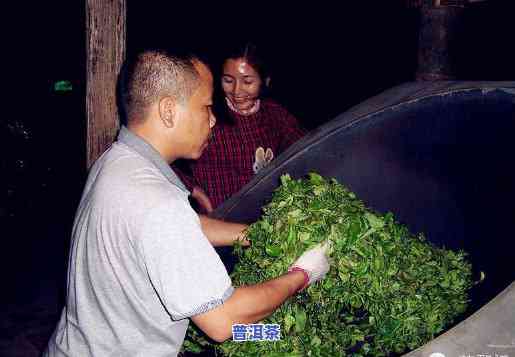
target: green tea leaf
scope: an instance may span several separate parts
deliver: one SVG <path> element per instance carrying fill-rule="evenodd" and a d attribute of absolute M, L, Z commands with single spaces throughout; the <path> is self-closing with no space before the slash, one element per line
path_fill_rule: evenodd
<path fill-rule="evenodd" d="M 306 324 L 307 318 L 306 312 L 303 309 L 299 308 L 296 313 L 295 318 L 295 331 L 298 332 L 302 332 L 304 329 Z"/>
<path fill-rule="evenodd" d="M 264 206 L 262 217 L 248 228 L 248 237 L 252 243 L 251 247 L 234 249 L 240 259 L 231 276 L 234 286 L 254 284 L 283 275 L 292 263 L 307 249 L 318 243 L 331 241 L 330 258 L 331 268 L 324 280 L 312 285 L 288 300 L 263 322 L 280 324 L 282 337 L 280 341 L 263 343 L 227 341 L 214 347 L 223 355 L 235 357 L 260 356 L 339 356 L 343 355 L 384 356 L 404 353 L 425 343 L 441 332 L 467 310 L 468 290 L 472 285 L 470 264 L 466 261 L 464 252 L 455 252 L 437 247 L 428 242 L 422 234 L 411 234 L 406 227 L 396 222 L 392 213 L 383 214 L 370 209 L 344 186 L 333 179 L 327 179 L 312 172 L 307 179 L 294 179 L 287 175 L 282 176 L 270 202 Z M 207 345 L 200 333 L 192 334 L 188 329 L 188 338 L 197 344 L 184 344 L 196 350 Z"/>
<path fill-rule="evenodd" d="M 265 249 L 267 254 L 270 256 L 274 257 L 278 257 L 281 254 L 282 250 L 280 246 L 277 246 L 267 245 Z"/>

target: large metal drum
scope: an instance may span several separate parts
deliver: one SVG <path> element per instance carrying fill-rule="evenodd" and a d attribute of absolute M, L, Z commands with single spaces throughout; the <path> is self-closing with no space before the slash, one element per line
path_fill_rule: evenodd
<path fill-rule="evenodd" d="M 214 212 L 214 216 L 235 221 L 253 222 L 260 217 L 262 206 L 268 202 L 282 174 L 288 173 L 294 177 L 301 177 L 312 171 L 335 178 L 356 193 L 370 208 L 382 212 L 390 211 L 414 233 L 423 232 L 430 241 L 440 246 L 467 251 L 477 276 L 481 270 L 486 274 L 486 280 L 471 290 L 471 309 L 463 321 L 426 345 L 408 355 L 413 356 L 429 356 L 438 352 L 448 357 L 485 355 L 515 356 L 515 208 L 515 82 L 423 82 L 405 84 L 391 89 L 347 111 L 302 139 L 277 158 L 238 193 L 228 200 Z"/>

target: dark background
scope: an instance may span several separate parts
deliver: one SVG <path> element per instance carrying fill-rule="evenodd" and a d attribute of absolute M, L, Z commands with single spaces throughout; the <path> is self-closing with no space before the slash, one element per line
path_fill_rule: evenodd
<path fill-rule="evenodd" d="M 2 9 L 3 98 L 0 131 L 1 164 L 0 233 L 3 242 L 0 259 L 1 279 L 4 287 L 0 300 L 1 305 L 30 303 L 41 298 L 63 301 L 66 270 L 67 250 L 73 218 L 87 172 L 85 168 L 85 1 L 49 1 L 23 4 Z M 179 6 L 171 2 L 137 1 L 128 2 L 127 26 L 128 54 L 154 47 L 193 51 L 215 61 L 231 42 L 250 39 L 267 50 L 269 62 L 272 67 L 274 96 L 300 119 L 307 129 L 315 128 L 362 101 L 398 84 L 413 80 L 416 68 L 419 13 L 417 9 L 406 7 L 403 1 L 393 1 L 317 2 L 295 2 L 279 6 L 279 1 L 208 5 L 201 3 Z M 508 1 L 491 1 L 473 4 L 465 11 L 454 53 L 455 70 L 459 80 L 515 80 L 513 13 Z M 70 80 L 74 90 L 62 93 L 54 91 L 53 86 L 57 80 Z"/>

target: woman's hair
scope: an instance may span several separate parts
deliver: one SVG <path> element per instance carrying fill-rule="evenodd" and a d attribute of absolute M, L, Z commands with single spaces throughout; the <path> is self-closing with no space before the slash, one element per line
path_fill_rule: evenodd
<path fill-rule="evenodd" d="M 223 60 L 224 62 L 229 59 L 233 59 L 244 58 L 248 64 L 250 64 L 253 68 L 258 73 L 262 80 L 265 84 L 266 79 L 270 77 L 270 73 L 265 61 L 262 53 L 258 51 L 258 47 L 254 43 L 250 42 L 247 42 L 242 45 L 236 45 L 235 47 L 231 48 Z"/>

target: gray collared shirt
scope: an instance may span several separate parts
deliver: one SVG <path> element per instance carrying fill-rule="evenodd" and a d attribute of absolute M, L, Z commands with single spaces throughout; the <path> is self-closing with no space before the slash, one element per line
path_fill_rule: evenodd
<path fill-rule="evenodd" d="M 84 356 L 145 356 L 160 357 L 176 356 L 183 342 L 190 317 L 210 310 L 224 303 L 234 291 L 230 278 L 218 255 L 202 231 L 199 217 L 188 203 L 188 191 L 162 158 L 148 143 L 122 127 L 118 140 L 97 161 L 91 168 L 74 224 L 70 255 L 66 306 L 56 329 L 49 341 L 44 357 Z"/>
<path fill-rule="evenodd" d="M 190 195 L 190 193 L 177 175 L 173 171 L 170 166 L 154 148 L 142 138 L 133 133 L 124 126 L 122 126 L 118 135 L 117 141 L 126 145 L 148 160 L 159 169 L 160 172 L 173 184 Z"/>

